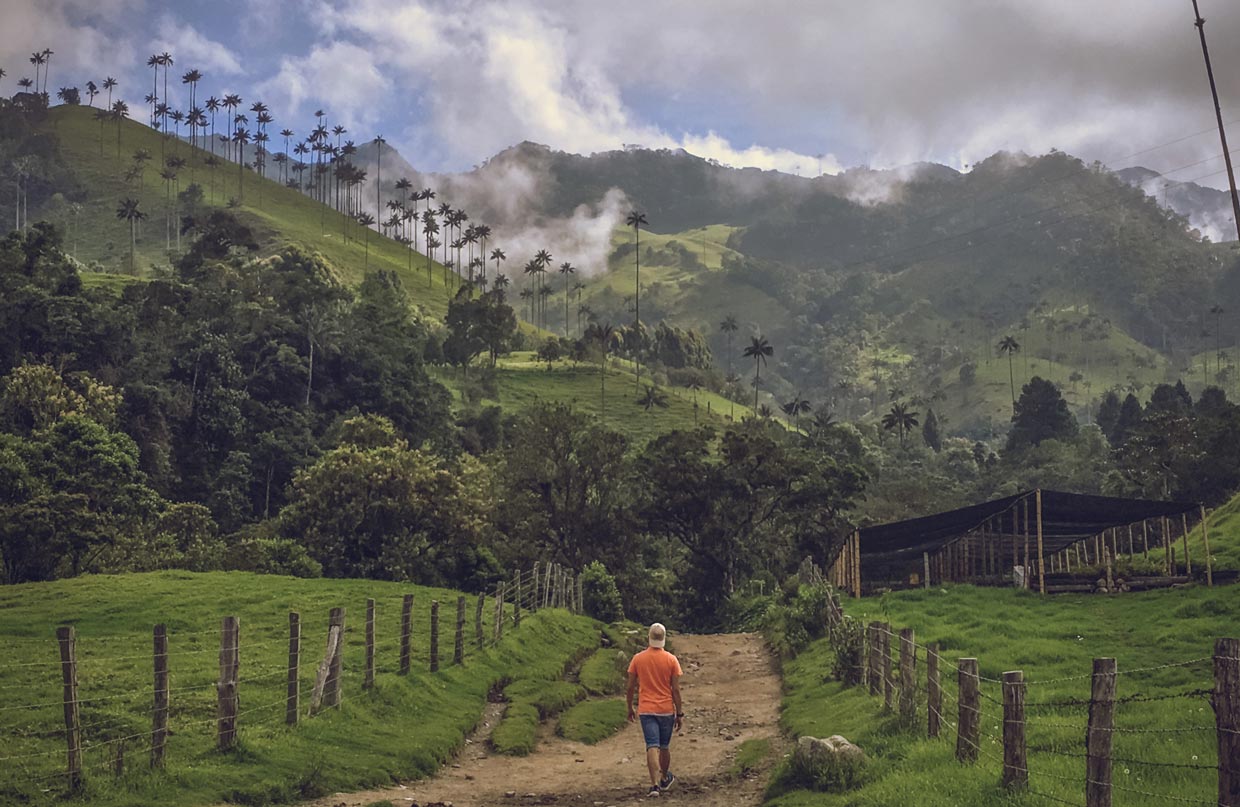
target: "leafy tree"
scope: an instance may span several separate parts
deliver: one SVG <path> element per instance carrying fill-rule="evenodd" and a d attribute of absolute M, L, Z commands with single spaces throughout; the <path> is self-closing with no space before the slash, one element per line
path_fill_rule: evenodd
<path fill-rule="evenodd" d="M 581 574 L 583 611 L 592 618 L 609 623 L 623 619 L 624 615 L 622 600 L 617 586 L 615 577 L 608 573 L 606 566 L 598 561 L 593 561 L 586 565 Z"/>
<path fill-rule="evenodd" d="M 1053 383 L 1036 376 L 1023 386 L 1021 395 L 1017 402 L 1007 443 L 1007 449 L 1011 451 L 1038 444 L 1047 439 L 1071 439 L 1077 432 L 1078 426 L 1059 390 Z"/>
<path fill-rule="evenodd" d="M 896 431 L 899 437 L 901 448 L 905 447 L 906 436 L 919 425 L 918 417 L 919 413 L 914 411 L 910 411 L 906 404 L 898 402 L 892 405 L 891 411 L 884 415 L 881 421 L 882 428 L 886 431 Z"/>
<path fill-rule="evenodd" d="M 1140 427 L 1144 419 L 1144 414 L 1140 402 L 1133 393 L 1129 393 L 1124 399 L 1112 433 L 1111 445 L 1118 447 L 1128 440 Z"/>
<path fill-rule="evenodd" d="M 922 434 L 924 443 L 936 453 L 942 451 L 942 438 L 939 431 L 938 420 L 932 408 L 927 410 L 925 419 L 922 425 Z"/>
<path fill-rule="evenodd" d="M 1096 423 L 1113 446 L 1117 444 L 1116 431 L 1120 419 L 1121 405 L 1119 397 L 1115 390 L 1109 390 L 1100 402 L 1096 418 Z"/>

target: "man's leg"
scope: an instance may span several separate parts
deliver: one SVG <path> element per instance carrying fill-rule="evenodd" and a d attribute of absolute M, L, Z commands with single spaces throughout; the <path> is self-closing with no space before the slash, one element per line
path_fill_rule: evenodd
<path fill-rule="evenodd" d="M 661 748 L 659 751 L 659 766 L 661 775 L 665 775 L 670 770 L 670 749 L 666 748 Z"/>
<path fill-rule="evenodd" d="M 646 754 L 651 785 L 656 786 L 659 784 L 661 777 L 660 765 L 661 759 L 667 752 L 663 751 L 656 747 L 647 748 Z"/>

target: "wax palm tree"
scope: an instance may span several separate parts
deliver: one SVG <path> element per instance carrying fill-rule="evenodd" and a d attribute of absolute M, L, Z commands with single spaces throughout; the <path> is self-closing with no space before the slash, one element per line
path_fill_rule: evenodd
<path fill-rule="evenodd" d="M 381 165 L 382 150 L 386 142 L 382 135 L 376 135 L 372 142 L 376 147 L 376 211 L 382 211 Z"/>
<path fill-rule="evenodd" d="M 781 408 L 789 420 L 789 424 L 794 426 L 798 431 L 800 429 L 799 420 L 801 416 L 810 412 L 812 407 L 809 401 L 801 398 L 798 392 L 793 399 L 783 404 Z"/>
<path fill-rule="evenodd" d="M 542 290 L 544 287 L 543 277 L 552 262 L 552 256 L 547 250 L 541 249 L 534 255 L 534 261 L 538 268 L 536 272 L 539 287 L 538 291 L 539 297 L 539 315 L 542 322 L 541 327 L 545 328 L 546 319 L 545 306 L 546 295 L 543 295 Z"/>
<path fill-rule="evenodd" d="M 655 407 L 666 409 L 670 405 L 666 394 L 654 386 L 648 386 L 637 402 L 648 413 Z"/>
<path fill-rule="evenodd" d="M 137 222 L 145 218 L 145 213 L 140 210 L 139 201 L 130 197 L 122 200 L 116 211 L 116 218 L 128 221 L 130 229 L 131 242 L 130 255 L 130 274 L 135 275 L 136 228 Z"/>
<path fill-rule="evenodd" d="M 236 144 L 238 156 L 238 200 L 243 202 L 244 194 L 244 189 L 243 174 L 245 165 L 244 158 L 244 146 L 250 141 L 250 133 L 244 128 L 238 127 L 233 135 L 233 142 Z"/>
<path fill-rule="evenodd" d="M 1006 354 L 1009 362 L 1009 374 L 1013 413 L 1015 415 L 1015 406 L 1016 400 L 1014 384 L 1014 380 L 1013 359 L 1014 355 L 1020 351 L 1021 346 L 1014 337 L 1010 335 L 1006 335 L 998 344 L 999 351 Z"/>
<path fill-rule="evenodd" d="M 167 52 L 163 52 L 158 56 L 159 64 L 164 70 L 164 92 L 163 96 L 166 103 L 168 100 L 168 92 L 167 88 L 169 68 L 175 65 L 174 57 Z"/>
<path fill-rule="evenodd" d="M 357 221 L 364 228 L 365 248 L 365 266 L 368 267 L 368 238 L 371 227 L 375 224 L 375 220 L 374 216 L 367 212 L 363 212 L 357 215 Z"/>
<path fill-rule="evenodd" d="M 226 115 L 226 123 L 235 114 L 234 111 L 242 104 L 242 97 L 238 94 L 226 94 L 222 101 L 221 105 L 227 110 Z M 228 155 L 231 159 L 231 150 Z"/>
<path fill-rule="evenodd" d="M 529 287 L 525 287 L 520 291 L 519 296 L 521 300 L 526 301 L 527 307 L 527 321 L 533 322 L 533 304 L 534 290 Z"/>
<path fill-rule="evenodd" d="M 88 97 L 88 106 L 93 107 L 93 102 L 95 98 L 100 92 L 99 87 L 92 80 L 88 80 L 85 85 Z"/>
<path fill-rule="evenodd" d="M 189 107 L 192 111 L 195 107 L 196 93 L 196 85 L 203 78 L 203 74 L 197 69 L 192 69 L 183 74 L 181 80 L 183 85 L 188 85 L 190 89 Z M 196 142 L 193 128 L 191 126 L 191 146 L 195 146 Z"/>
<path fill-rule="evenodd" d="M 576 293 L 577 305 L 576 328 L 579 339 L 582 335 L 581 322 L 583 308 L 581 300 L 582 292 L 586 286 L 581 280 L 574 280 L 572 287 L 572 291 Z"/>
<path fill-rule="evenodd" d="M 215 154 L 215 126 L 216 114 L 223 104 L 220 100 L 214 96 L 210 96 L 205 103 L 205 110 L 211 114 L 210 130 L 211 146 L 211 153 Z"/>
<path fill-rule="evenodd" d="M 39 79 L 41 66 L 46 62 L 46 56 L 41 52 L 31 53 L 29 60 L 31 64 L 35 66 L 34 92 L 38 93 L 41 92 Z"/>
<path fill-rule="evenodd" d="M 490 252 L 490 259 L 494 261 L 496 267 L 495 271 L 497 282 L 500 275 L 500 266 L 502 261 L 506 260 L 507 257 L 505 252 L 501 248 L 497 247 Z"/>
<path fill-rule="evenodd" d="M 892 407 L 890 411 L 883 416 L 881 423 L 883 429 L 889 431 L 897 431 L 899 436 L 901 448 L 905 448 L 906 435 L 919 425 L 918 412 L 909 410 L 906 404 L 897 401 Z"/>
<path fill-rule="evenodd" d="M 121 153 L 121 130 L 123 121 L 127 118 L 129 111 L 127 103 L 122 100 L 117 100 L 112 104 L 110 116 L 117 128 L 117 157 L 119 160 Z"/>
<path fill-rule="evenodd" d="M 1214 315 L 1216 322 L 1215 332 L 1216 344 L 1216 374 L 1222 371 L 1220 366 L 1221 356 L 1221 316 L 1224 312 L 1223 308 L 1216 304 L 1209 309 L 1209 313 Z"/>
<path fill-rule="evenodd" d="M 158 90 L 158 81 L 160 61 L 158 54 L 152 54 L 146 62 L 146 66 L 152 68 L 154 72 L 152 93 L 150 94 L 151 102 L 151 122 L 152 128 L 157 128 L 156 123 L 158 119 L 156 115 L 155 104 L 159 101 Z"/>
<path fill-rule="evenodd" d="M 93 119 L 98 122 L 100 126 L 99 131 L 99 150 L 101 157 L 103 153 L 103 144 L 104 126 L 111 118 L 111 114 L 110 110 L 101 108 L 95 110 L 93 114 Z"/>
<path fill-rule="evenodd" d="M 565 338 L 568 338 L 569 318 L 569 302 L 570 286 L 569 277 L 575 273 L 576 269 L 569 262 L 565 262 L 560 265 L 559 272 L 564 277 L 564 332 Z"/>
<path fill-rule="evenodd" d="M 747 358 L 753 358 L 755 362 L 754 401 L 754 409 L 758 409 L 758 392 L 760 384 L 760 366 L 765 364 L 767 357 L 773 356 L 773 348 L 763 335 L 751 337 L 751 345 L 745 348 L 743 355 Z"/>
<path fill-rule="evenodd" d="M 610 323 L 600 324 L 596 323 L 591 325 L 586 334 L 586 338 L 598 345 L 600 353 L 600 419 L 605 421 L 605 387 L 606 365 L 609 348 L 615 332 L 614 328 Z"/>
<path fill-rule="evenodd" d="M 649 223 L 644 214 L 636 210 L 632 210 L 626 218 L 626 225 L 634 227 L 635 241 L 635 322 L 640 326 L 640 227 Z"/>
<path fill-rule="evenodd" d="M 171 253 L 171 238 L 172 204 L 171 200 L 172 192 L 172 182 L 177 179 L 177 174 L 175 170 L 169 166 L 165 166 L 160 172 L 160 178 L 164 180 L 165 184 L 165 210 L 166 252 Z"/>
<path fill-rule="evenodd" d="M 733 350 L 732 343 L 733 335 L 738 329 L 738 324 L 735 316 L 731 314 L 727 314 L 720 324 L 720 329 L 726 336 L 729 362 L 728 367 L 729 375 L 733 370 Z"/>
<path fill-rule="evenodd" d="M 50 60 L 54 53 L 51 49 L 46 48 L 41 52 L 45 59 L 43 86 L 43 94 L 46 95 L 47 91 L 48 81 L 50 77 Z"/>

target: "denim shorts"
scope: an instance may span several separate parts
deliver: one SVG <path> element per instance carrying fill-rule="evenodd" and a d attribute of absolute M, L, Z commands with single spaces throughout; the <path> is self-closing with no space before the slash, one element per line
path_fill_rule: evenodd
<path fill-rule="evenodd" d="M 668 749 L 673 731 L 675 719 L 674 715 L 639 714 L 647 749 L 653 748 Z"/>

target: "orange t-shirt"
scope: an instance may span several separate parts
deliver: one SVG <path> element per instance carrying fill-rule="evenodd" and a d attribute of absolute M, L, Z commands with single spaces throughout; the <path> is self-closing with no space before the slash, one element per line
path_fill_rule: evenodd
<path fill-rule="evenodd" d="M 637 676 L 639 687 L 638 710 L 639 714 L 669 715 L 675 713 L 675 706 L 672 696 L 672 681 L 683 674 L 680 664 L 674 655 L 661 648 L 647 648 L 634 656 L 629 665 L 628 672 Z"/>

